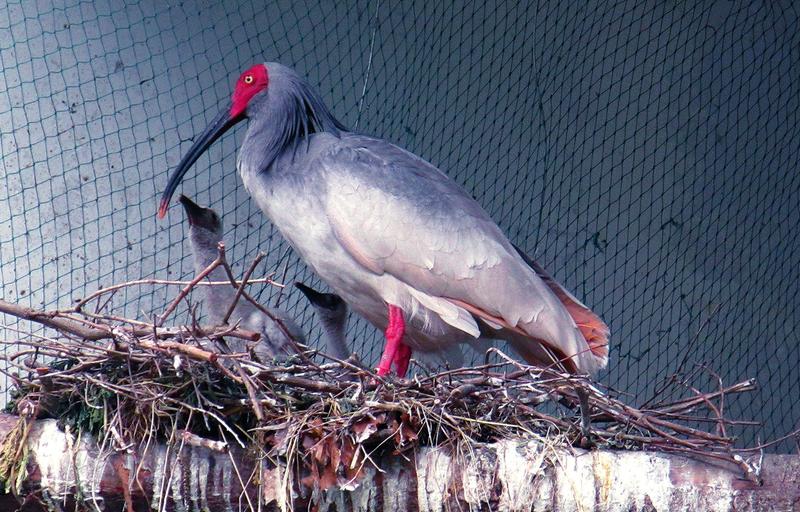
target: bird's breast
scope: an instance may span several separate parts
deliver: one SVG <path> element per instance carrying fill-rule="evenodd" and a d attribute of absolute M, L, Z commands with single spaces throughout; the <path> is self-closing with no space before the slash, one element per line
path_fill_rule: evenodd
<path fill-rule="evenodd" d="M 380 298 L 376 293 L 368 272 L 361 268 L 344 249 L 335 236 L 324 204 L 327 187 L 324 176 L 313 173 L 313 166 L 309 166 L 302 172 L 284 168 L 272 169 L 266 172 L 253 172 L 240 166 L 240 171 L 244 184 L 251 196 L 273 224 L 307 264 L 332 288 L 349 303 L 356 299 L 380 302 Z"/>
<path fill-rule="evenodd" d="M 409 293 L 408 286 L 389 274 L 374 271 L 358 262 L 337 237 L 329 215 L 328 201 L 341 201 L 352 200 L 347 193 L 347 176 L 335 176 L 302 157 L 288 165 L 280 166 L 290 160 L 278 160 L 274 166 L 266 171 L 251 169 L 241 160 L 239 170 L 245 186 L 260 208 L 310 268 L 338 294 L 345 300 L 352 309 L 378 328 L 387 326 L 387 303 L 398 305 L 407 313 L 407 342 L 416 350 L 430 351 L 439 350 L 469 336 L 445 323 L 414 300 Z"/>

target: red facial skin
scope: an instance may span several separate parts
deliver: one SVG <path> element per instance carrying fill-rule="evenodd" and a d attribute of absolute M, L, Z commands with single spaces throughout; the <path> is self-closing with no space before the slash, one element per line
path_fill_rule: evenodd
<path fill-rule="evenodd" d="M 242 73 L 236 83 L 232 97 L 232 104 L 229 116 L 233 119 L 243 115 L 248 103 L 253 96 L 267 88 L 269 80 L 266 67 L 262 64 L 256 64 Z"/>

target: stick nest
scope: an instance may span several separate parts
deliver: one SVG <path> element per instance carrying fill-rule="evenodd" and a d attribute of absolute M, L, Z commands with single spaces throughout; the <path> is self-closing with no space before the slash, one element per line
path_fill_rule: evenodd
<path fill-rule="evenodd" d="M 9 343 L 4 370 L 14 381 L 13 399 L 6 408 L 29 418 L 56 417 L 66 426 L 96 435 L 101 444 L 122 450 L 159 441 L 183 441 L 225 451 L 232 442 L 258 451 L 260 455 L 293 468 L 301 484 L 321 488 L 352 484 L 377 455 L 405 456 L 419 446 L 450 445 L 457 449 L 507 438 L 537 439 L 557 449 L 593 445 L 601 448 L 671 452 L 724 460 L 737 465 L 748 479 L 758 480 L 758 469 L 744 460 L 727 431 L 734 422 L 722 417 L 724 397 L 755 388 L 752 380 L 704 393 L 686 385 L 684 398 L 635 408 L 623 402 L 616 393 L 584 377 L 521 364 L 493 348 L 498 363 L 431 373 L 420 371 L 411 380 L 383 379 L 353 358 L 342 362 L 303 346 L 287 361 L 257 361 L 254 352 L 231 354 L 216 348 L 231 335 L 257 343 L 258 335 L 232 326 L 200 326 L 164 327 L 165 320 L 190 293 L 215 266 L 224 265 L 237 289 L 237 300 L 251 300 L 243 290 L 247 280 L 234 282 L 221 247 L 220 258 L 191 282 L 137 281 L 100 290 L 69 310 L 42 312 L 3 302 L 0 311 L 38 322 L 55 330 L 56 336 L 25 335 Z M 110 295 L 125 286 L 169 286 L 179 284 L 183 287 L 164 313 L 149 322 L 112 316 L 101 312 Z M 588 396 L 592 417 L 590 438 L 582 434 L 578 409 L 580 394 Z M 18 455 L 19 438 L 10 453 Z"/>

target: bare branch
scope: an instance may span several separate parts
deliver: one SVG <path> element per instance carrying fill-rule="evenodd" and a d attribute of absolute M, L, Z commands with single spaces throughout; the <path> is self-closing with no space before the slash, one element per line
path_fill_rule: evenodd
<path fill-rule="evenodd" d="M 265 257 L 265 254 L 260 252 L 253 261 L 243 277 L 241 282 L 238 287 L 233 299 L 226 312 L 222 320 L 223 325 L 227 323 L 237 304 L 244 291 L 244 288 L 249 281 L 250 277 L 260 261 Z"/>

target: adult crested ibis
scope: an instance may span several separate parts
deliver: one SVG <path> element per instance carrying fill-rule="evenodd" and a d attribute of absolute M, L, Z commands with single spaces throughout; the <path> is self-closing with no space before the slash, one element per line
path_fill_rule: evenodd
<path fill-rule="evenodd" d="M 182 177 L 205 150 L 234 124 L 249 118 L 245 139 L 238 153 L 237 166 L 245 186 L 258 205 L 309 266 L 359 314 L 386 333 L 386 342 L 377 373 L 386 375 L 394 362 L 402 377 L 412 350 L 437 353 L 481 337 L 504 339 L 530 364 L 555 365 L 571 372 L 592 374 L 607 365 L 609 330 L 602 320 L 550 277 L 539 275 L 521 256 L 493 220 L 466 191 L 429 162 L 385 140 L 348 131 L 331 113 L 318 93 L 293 70 L 274 62 L 249 67 L 237 80 L 230 103 L 196 140 L 170 177 L 160 203 L 159 216 L 163 217 Z"/>
<path fill-rule="evenodd" d="M 285 311 L 272 308 L 265 308 L 270 314 L 266 314 L 244 299 L 239 299 L 228 320 L 229 323 L 240 323 L 242 327 L 261 333 L 261 339 L 254 349 L 257 356 L 265 362 L 277 358 L 281 359 L 295 352 L 290 336 L 297 342 L 305 342 L 302 331 Z M 188 235 L 191 246 L 195 269 L 198 274 L 213 263 L 219 255 L 218 244 L 223 241 L 223 226 L 219 215 L 212 209 L 199 206 L 187 197 L 182 195 L 179 200 L 183 206 L 190 225 Z M 221 324 L 225 321 L 225 314 L 234 300 L 235 294 L 233 286 L 203 286 L 204 304 L 209 322 L 216 325 Z M 224 269 L 218 265 L 207 277 L 212 281 L 228 281 L 228 276 Z M 234 352 L 246 352 L 244 341 L 228 338 L 229 348 Z"/>

